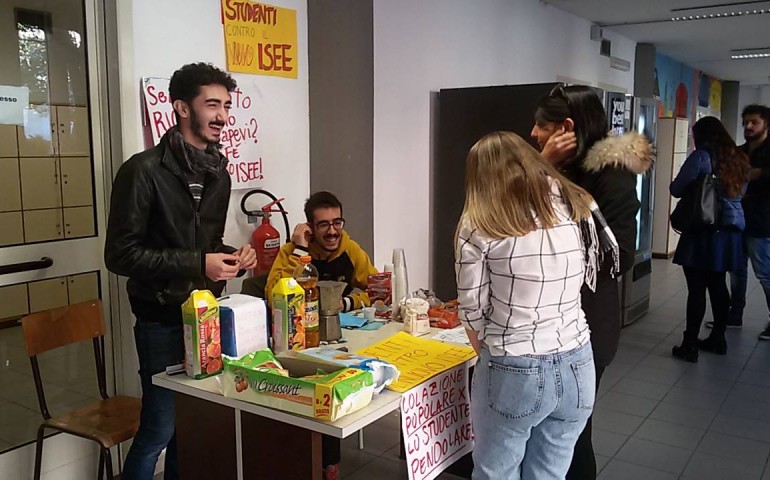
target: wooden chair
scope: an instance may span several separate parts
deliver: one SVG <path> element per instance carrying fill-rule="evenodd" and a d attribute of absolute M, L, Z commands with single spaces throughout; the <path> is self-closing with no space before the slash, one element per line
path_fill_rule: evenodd
<path fill-rule="evenodd" d="M 112 463 L 110 451 L 111 447 L 134 437 L 139 425 L 141 402 L 138 398 L 122 396 L 109 397 L 107 393 L 104 340 L 104 322 L 101 302 L 97 300 L 85 302 L 31 314 L 22 318 L 22 327 L 27 353 L 30 358 L 41 414 L 44 420 L 38 429 L 36 450 L 34 479 L 39 480 L 41 473 L 42 451 L 45 429 L 56 430 L 97 442 L 101 448 L 99 463 L 99 480 L 107 473 L 107 478 L 112 480 Z M 91 339 L 93 344 L 99 391 L 102 399 L 84 407 L 52 417 L 47 407 L 37 355 L 63 346 Z"/>

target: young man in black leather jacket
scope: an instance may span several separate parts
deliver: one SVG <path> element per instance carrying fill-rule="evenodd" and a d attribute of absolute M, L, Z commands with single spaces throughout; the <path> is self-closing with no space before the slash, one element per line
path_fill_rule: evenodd
<path fill-rule="evenodd" d="M 127 288 L 132 310 L 137 319 L 134 329 L 143 395 L 140 426 L 127 456 L 122 476 L 125 480 L 152 480 L 159 453 L 166 447 L 165 479 L 177 479 L 178 475 L 174 429 L 174 400 L 172 392 L 152 385 L 151 376 L 184 361 L 184 350 L 181 305 L 193 289 L 210 289 L 216 297 L 221 294 L 226 281 L 255 266 L 257 256 L 248 244 L 238 250 L 222 243 L 231 183 L 226 167 L 227 159 L 219 152 L 219 139 L 227 120 L 231 103 L 230 94 L 237 86 L 229 75 L 209 64 L 199 63 L 183 66 L 171 78 L 169 90 L 178 125 L 170 129 L 156 146 L 133 156 L 121 166 L 114 180 L 105 248 L 105 262 L 110 271 L 129 278 Z"/>

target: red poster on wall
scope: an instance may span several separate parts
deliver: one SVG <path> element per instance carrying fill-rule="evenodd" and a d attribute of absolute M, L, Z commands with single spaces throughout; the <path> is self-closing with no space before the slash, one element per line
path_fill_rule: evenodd
<path fill-rule="evenodd" d="M 261 186 L 264 181 L 263 166 L 260 145 L 260 135 L 256 101 L 257 95 L 252 94 L 248 87 L 240 86 L 231 94 L 233 103 L 227 125 L 221 134 L 222 153 L 229 159 L 228 170 L 231 177 L 233 190 L 255 188 Z M 168 93 L 169 78 L 148 77 L 142 80 L 143 107 L 144 111 L 145 141 L 147 147 L 156 145 L 168 129 L 176 123 L 174 112 Z"/>

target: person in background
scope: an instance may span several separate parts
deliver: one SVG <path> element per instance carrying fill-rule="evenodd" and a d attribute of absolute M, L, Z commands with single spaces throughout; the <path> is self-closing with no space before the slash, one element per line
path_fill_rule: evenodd
<path fill-rule="evenodd" d="M 724 355 L 727 350 L 725 331 L 729 310 L 730 298 L 726 283 L 726 272 L 740 269 L 746 263 L 742 242 L 742 232 L 746 224 L 740 200 L 747 183 L 750 165 L 747 156 L 736 145 L 719 120 L 714 117 L 704 117 L 697 121 L 692 128 L 696 150 L 688 156 L 670 187 L 671 195 L 680 199 L 704 175 L 716 173 L 722 205 L 720 224 L 717 230 L 688 231 L 682 232 L 672 261 L 683 267 L 688 290 L 686 317 L 686 325 L 681 346 L 672 347 L 673 356 L 691 362 L 697 362 L 699 349 Z M 703 340 L 697 340 L 706 307 L 706 290 L 709 294 L 714 322 L 710 336 Z"/>
<path fill-rule="evenodd" d="M 139 428 L 128 453 L 121 477 L 125 480 L 152 480 L 158 455 L 166 447 L 164 479 L 178 479 L 175 433 L 174 395 L 172 391 L 152 385 L 152 376 L 184 361 L 184 346 L 181 305 L 194 289 L 208 289 L 219 297 L 227 280 L 256 265 L 256 254 L 247 243 L 239 251 L 222 243 L 230 192 L 230 177 L 226 170 L 227 160 L 220 152 L 219 139 L 228 118 L 232 92 L 237 84 L 228 74 L 209 64 L 197 63 L 183 66 L 173 74 L 168 87 L 177 122 L 163 137 L 158 145 L 132 157 L 120 167 L 113 184 L 104 255 L 107 268 L 118 275 L 129 277 L 127 289 L 132 311 L 136 318 L 134 330 L 142 389 L 142 408 Z"/>
<path fill-rule="evenodd" d="M 751 166 L 748 187 L 742 201 L 745 216 L 746 226 L 744 233 L 744 248 L 747 260 L 740 268 L 730 273 L 730 283 L 731 297 L 730 310 L 726 325 L 727 328 L 740 328 L 743 324 L 743 311 L 745 306 L 748 275 L 748 259 L 751 259 L 753 270 L 764 292 L 766 302 L 770 313 L 770 141 L 768 137 L 768 129 L 770 125 L 770 108 L 756 104 L 746 106 L 742 112 L 745 143 L 739 147 L 749 157 Z M 770 340 L 770 322 L 758 337 L 763 340 Z M 712 327 L 714 322 L 707 322 L 707 327 Z"/>
<path fill-rule="evenodd" d="M 369 275 L 378 273 L 367 254 L 344 230 L 345 222 L 342 205 L 335 195 L 329 192 L 322 191 L 314 193 L 307 199 L 304 209 L 307 222 L 296 225 L 290 242 L 282 247 L 268 276 L 266 291 L 266 297 L 269 303 L 272 301 L 270 293 L 281 278 L 292 277 L 295 268 L 299 265 L 301 256 L 311 255 L 312 263 L 318 270 L 320 280 L 342 281 L 348 284 L 343 294 L 342 303 L 342 311 L 356 310 L 370 305 L 367 289 Z M 340 439 L 324 435 L 322 445 L 324 476 L 325 480 L 336 480 L 339 475 L 340 449 Z M 244 294 L 248 291 L 247 279 L 244 288 Z"/>
<path fill-rule="evenodd" d="M 512 132 L 494 132 L 480 139 L 467 154 L 466 199 L 456 236 L 456 272 L 460 318 L 479 357 L 473 376 L 471 415 L 475 431 L 473 480 L 516 478 L 545 480 L 565 478 L 571 460 L 574 446 L 591 413 L 595 397 L 595 372 L 589 330 L 581 305 L 581 288 L 585 283 L 594 288 L 599 260 L 599 239 L 592 215 L 592 199 L 583 189 L 565 179 L 553 166 L 541 161 L 537 151 Z"/>
<path fill-rule="evenodd" d="M 645 137 L 634 132 L 618 136 L 607 136 L 608 122 L 602 102 L 591 87 L 576 85 L 556 88 L 539 102 L 531 135 L 542 149 L 541 156 L 561 171 L 564 176 L 587 191 L 596 201 L 619 246 L 620 272 L 613 272 L 611 268 L 600 269 L 595 292 L 583 287 L 582 305 L 590 330 L 596 371 L 597 390 L 604 370 L 613 360 L 618 348 L 621 322 L 620 292 L 616 275 L 625 273 L 633 266 L 636 247 L 637 226 L 636 216 L 640 206 L 636 191 L 636 176 L 649 170 L 652 164 L 652 147 Z M 583 480 L 596 478 L 596 464 L 591 435 L 591 418 L 576 444 L 572 464 L 566 478 L 570 480 Z"/>

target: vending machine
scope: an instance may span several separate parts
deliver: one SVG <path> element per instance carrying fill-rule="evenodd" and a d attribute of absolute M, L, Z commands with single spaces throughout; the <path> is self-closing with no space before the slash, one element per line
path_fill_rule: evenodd
<path fill-rule="evenodd" d="M 652 229 L 654 198 L 654 167 L 645 173 L 637 175 L 636 193 L 640 206 L 636 219 L 637 229 L 634 263 L 633 267 L 623 275 L 620 281 L 621 303 L 622 313 L 621 320 L 623 327 L 643 317 L 649 310 L 652 265 Z M 624 95 L 608 93 L 605 99 L 610 130 L 617 134 L 634 131 L 646 136 L 653 146 L 653 156 L 656 152 L 657 120 L 657 101 L 651 98 L 640 98 Z"/>

